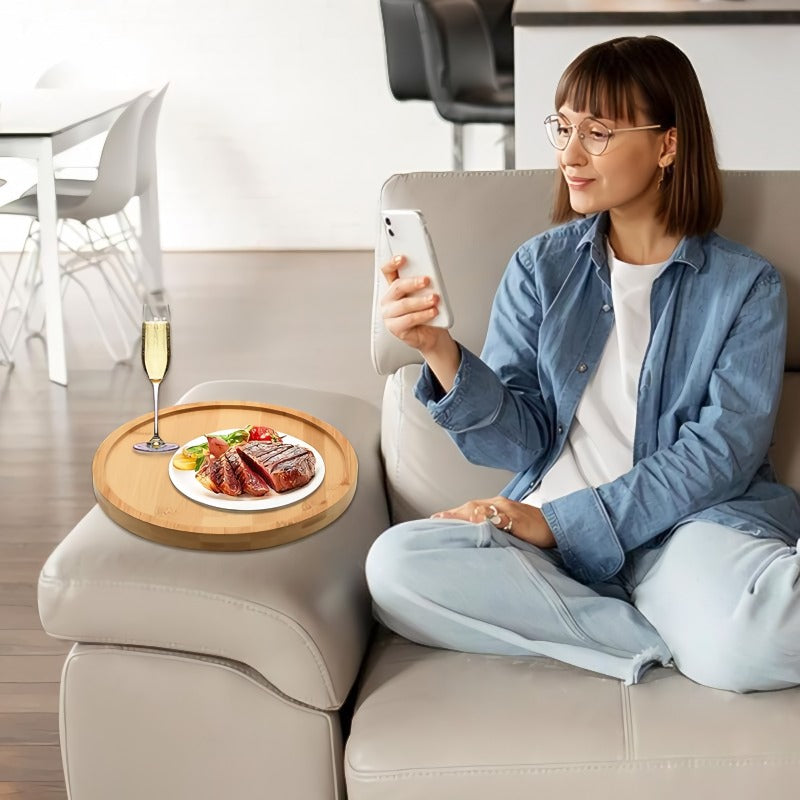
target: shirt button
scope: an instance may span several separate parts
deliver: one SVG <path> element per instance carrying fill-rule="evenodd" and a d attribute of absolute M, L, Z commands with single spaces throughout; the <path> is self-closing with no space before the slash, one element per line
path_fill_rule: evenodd
<path fill-rule="evenodd" d="M 557 427 L 557 433 L 559 434 L 563 433 L 563 426 L 559 424 Z"/>
<path fill-rule="evenodd" d="M 586 363 L 582 363 L 578 365 L 577 370 L 580 373 L 584 373 L 586 372 L 588 368 Z"/>
<path fill-rule="evenodd" d="M 608 312 L 611 310 L 611 306 L 608 304 L 604 304 L 602 307 L 602 311 L 604 312 Z"/>

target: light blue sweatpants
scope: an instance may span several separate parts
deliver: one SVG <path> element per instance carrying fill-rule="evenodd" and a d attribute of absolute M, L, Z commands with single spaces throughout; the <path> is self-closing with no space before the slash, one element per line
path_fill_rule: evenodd
<path fill-rule="evenodd" d="M 690 679 L 712 687 L 741 692 L 785 688 L 800 683 L 800 557 L 796 549 L 776 540 L 760 539 L 711 522 L 685 523 L 658 549 L 631 552 L 622 570 L 610 582 L 586 586 L 567 575 L 557 550 L 540 549 L 497 529 L 493 524 L 441 519 L 425 519 L 396 525 L 377 538 L 367 557 L 366 574 L 377 618 L 393 631 L 417 643 L 467 652 L 546 656 L 635 684 L 652 664 L 673 664 Z"/>

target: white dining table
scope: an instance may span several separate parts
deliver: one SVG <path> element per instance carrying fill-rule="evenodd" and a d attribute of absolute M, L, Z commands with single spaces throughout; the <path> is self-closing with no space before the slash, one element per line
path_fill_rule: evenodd
<path fill-rule="evenodd" d="M 126 89 L 60 88 L 56 89 L 31 89 L 0 96 L 0 156 L 35 160 L 37 166 L 38 180 L 37 191 L 40 232 L 39 259 L 42 279 L 49 378 L 52 382 L 67 385 L 67 372 L 60 284 L 54 156 L 59 153 L 102 132 L 107 131 L 126 106 L 146 90 L 132 88 Z M 151 261 L 151 270 L 160 272 L 160 247 L 157 254 L 145 254 Z M 148 202 L 157 209 L 157 198 L 143 198 L 143 213 Z"/>

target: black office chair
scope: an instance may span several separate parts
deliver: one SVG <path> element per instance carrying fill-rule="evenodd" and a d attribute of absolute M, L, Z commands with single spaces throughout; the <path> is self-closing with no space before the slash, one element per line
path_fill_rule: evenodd
<path fill-rule="evenodd" d="M 507 169 L 514 167 L 514 109 L 513 82 L 501 85 L 498 76 L 493 45 L 486 22 L 476 0 L 381 0 L 390 90 L 399 100 L 424 99 L 432 100 L 439 115 L 453 124 L 453 161 L 455 170 L 463 169 L 463 125 L 475 123 L 501 123 L 504 127 L 504 162 Z"/>
<path fill-rule="evenodd" d="M 490 36 L 494 50 L 498 79 L 501 86 L 513 84 L 514 72 L 514 35 L 512 21 L 512 10 L 514 0 L 476 0 L 483 14 Z"/>

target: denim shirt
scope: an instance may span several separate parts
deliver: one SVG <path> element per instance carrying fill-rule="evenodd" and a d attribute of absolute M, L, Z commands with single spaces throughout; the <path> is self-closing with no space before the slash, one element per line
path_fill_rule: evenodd
<path fill-rule="evenodd" d="M 627 553 L 639 547 L 658 546 L 677 525 L 702 518 L 757 536 L 777 537 L 794 546 L 800 533 L 800 498 L 791 488 L 778 483 L 767 457 L 780 396 L 786 340 L 786 297 L 779 274 L 769 262 L 743 246 L 714 234 L 682 238 L 651 290 L 651 333 L 639 380 L 632 469 L 609 483 L 576 491 L 543 505 L 542 510 L 569 573 L 585 583 L 607 580 L 622 568 Z M 605 242 L 609 214 L 603 213 L 559 226 L 524 243 L 512 257 L 495 296 L 486 340 L 480 359 L 464 347 L 453 388 L 442 396 L 442 389 L 426 365 L 414 390 L 470 462 L 518 472 L 502 494 L 517 501 L 535 487 L 563 449 L 580 399 L 600 359 L 614 320 Z"/>

